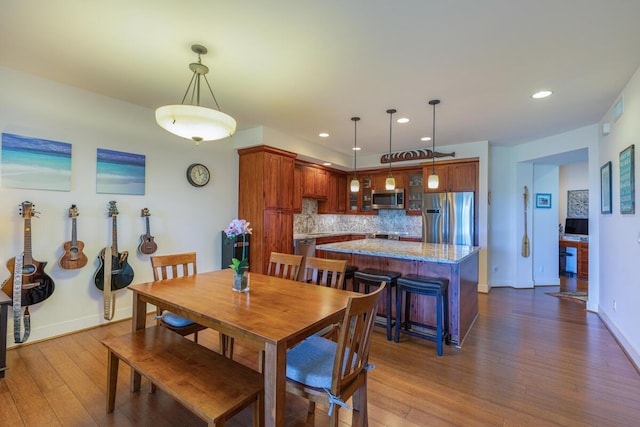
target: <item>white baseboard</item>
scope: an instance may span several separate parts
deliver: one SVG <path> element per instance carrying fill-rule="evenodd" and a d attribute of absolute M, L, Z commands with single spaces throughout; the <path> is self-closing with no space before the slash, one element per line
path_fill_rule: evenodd
<path fill-rule="evenodd" d="M 636 370 L 640 372 L 640 354 L 631 344 L 622 333 L 615 325 L 603 310 L 599 309 L 598 315 L 602 321 L 611 333 L 622 348 L 625 353 L 630 359 Z"/>

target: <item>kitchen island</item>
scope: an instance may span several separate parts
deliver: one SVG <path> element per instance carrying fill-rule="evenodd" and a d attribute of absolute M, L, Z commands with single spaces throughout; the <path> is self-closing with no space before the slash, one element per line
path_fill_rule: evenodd
<path fill-rule="evenodd" d="M 477 286 L 478 282 L 478 247 L 375 239 L 365 239 L 318 245 L 316 249 L 325 251 L 327 258 L 347 260 L 348 264 L 356 266 L 360 269 L 369 268 L 399 272 L 404 275 L 412 274 L 444 278 L 449 280 L 448 296 L 449 302 L 449 330 L 453 344 L 460 346 L 478 316 Z M 412 319 L 427 325 L 435 326 L 435 299 L 412 294 Z M 379 304 L 380 311 L 384 312 L 385 303 L 382 299 Z"/>

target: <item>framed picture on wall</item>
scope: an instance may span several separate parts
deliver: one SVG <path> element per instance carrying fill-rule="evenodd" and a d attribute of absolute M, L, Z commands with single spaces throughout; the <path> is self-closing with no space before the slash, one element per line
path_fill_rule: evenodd
<path fill-rule="evenodd" d="M 601 168 L 601 214 L 612 214 L 612 185 L 611 181 L 612 175 L 612 163 L 607 161 Z"/>
<path fill-rule="evenodd" d="M 536 208 L 551 208 L 551 194 L 549 193 L 536 193 Z"/>
<path fill-rule="evenodd" d="M 633 214 L 635 213 L 634 168 L 634 145 L 631 145 L 621 152 L 619 156 L 620 178 L 620 214 Z"/>

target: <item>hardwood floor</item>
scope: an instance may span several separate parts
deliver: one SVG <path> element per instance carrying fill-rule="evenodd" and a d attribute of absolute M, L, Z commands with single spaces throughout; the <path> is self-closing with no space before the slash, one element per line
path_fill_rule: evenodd
<path fill-rule="evenodd" d="M 538 426 L 555 425 L 578 426 L 636 426 L 640 417 L 640 376 L 595 313 L 587 312 L 584 305 L 544 295 L 559 288 L 544 287 L 533 290 L 498 288 L 479 296 L 480 315 L 461 349 L 446 346 L 443 357 L 437 357 L 434 343 L 403 336 L 400 343 L 387 342 L 383 330 L 376 327 L 370 360 L 376 367 L 369 373 L 369 426 Z M 0 381 L 0 425 L 20 426 L 200 426 L 202 422 L 163 393 L 149 394 L 147 383 L 141 393 L 131 394 L 129 390 L 129 369 L 120 369 L 115 413 L 105 414 L 106 352 L 101 343 L 102 338 L 129 332 L 130 322 L 120 322 L 8 351 L 7 377 Z M 325 409 L 317 406 L 315 418 L 306 421 L 306 401 L 288 395 L 286 426 L 329 425 Z M 244 347 L 236 340 L 235 359 L 252 366 L 257 365 L 257 349 Z M 217 348 L 217 335 L 208 330 L 201 332 L 200 343 L 212 348 Z M 242 412 L 226 425 L 233 426 L 250 426 L 248 413 Z M 351 412 L 342 408 L 340 412 L 343 425 L 350 425 Z"/>

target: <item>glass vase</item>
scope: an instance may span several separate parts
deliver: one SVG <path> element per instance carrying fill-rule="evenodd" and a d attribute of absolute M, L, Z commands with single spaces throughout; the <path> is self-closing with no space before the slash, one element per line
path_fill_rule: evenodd
<path fill-rule="evenodd" d="M 244 268 L 234 273 L 233 278 L 233 291 L 238 292 L 243 292 L 241 293 L 249 292 L 250 288 L 250 274 L 248 268 Z"/>

